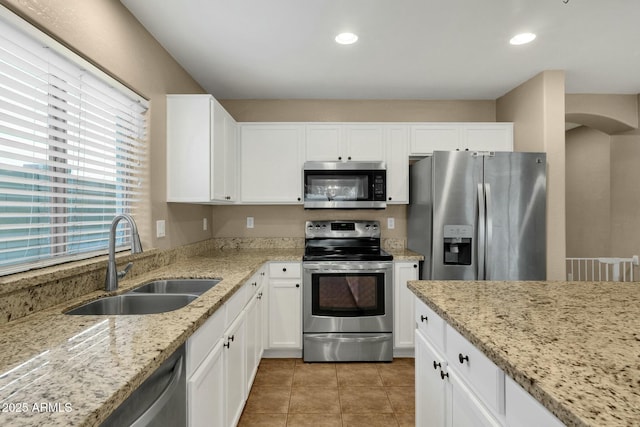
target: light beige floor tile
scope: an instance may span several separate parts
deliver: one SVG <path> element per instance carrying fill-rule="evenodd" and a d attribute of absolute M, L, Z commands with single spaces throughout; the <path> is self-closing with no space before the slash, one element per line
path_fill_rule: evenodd
<path fill-rule="evenodd" d="M 357 414 L 380 413 L 393 413 L 392 408 L 386 392 L 383 387 L 343 387 L 339 389 L 340 395 L 340 401 L 341 409 L 343 414 Z"/>
<path fill-rule="evenodd" d="M 291 393 L 291 397 L 289 409 L 289 413 L 298 413 L 335 414 L 340 414 L 340 402 L 337 388 L 309 387 L 299 387 L 293 386 Z"/>
<path fill-rule="evenodd" d="M 342 427 L 342 418 L 340 414 L 312 414 L 307 413 L 303 414 L 289 414 L 287 420 L 287 427 Z"/>
<path fill-rule="evenodd" d="M 252 389 L 244 409 L 244 413 L 259 413 L 266 414 L 287 413 L 289 408 L 289 403 L 291 391 L 290 387 L 253 386 Z"/>
<path fill-rule="evenodd" d="M 272 414 L 252 413 L 248 413 L 245 411 L 242 416 L 239 422 L 238 427 L 285 427 L 286 425 L 287 414 L 284 413 L 280 414 Z"/>
<path fill-rule="evenodd" d="M 415 386 L 415 369 L 413 365 L 408 363 L 392 363 L 388 364 L 378 364 L 378 371 L 382 378 L 383 384 L 386 386 Z"/>
<path fill-rule="evenodd" d="M 414 387 L 410 386 L 411 387 L 385 387 L 388 396 L 391 403 L 392 408 L 394 412 L 408 412 L 413 413 L 415 410 L 415 396 Z"/>
<path fill-rule="evenodd" d="M 296 364 L 294 372 L 293 382 L 293 386 L 308 386 L 331 387 L 337 387 L 337 377 L 335 364 Z"/>
<path fill-rule="evenodd" d="M 293 371 L 293 364 L 290 368 L 284 367 L 260 367 L 255 377 L 253 386 L 268 386 L 291 387 L 293 380 L 294 369 Z"/>
<path fill-rule="evenodd" d="M 382 381 L 377 369 L 376 364 L 368 363 L 357 363 L 353 364 L 336 364 L 338 384 L 339 387 L 352 386 L 382 386 Z"/>
<path fill-rule="evenodd" d="M 392 414 L 343 414 L 343 427 L 393 427 L 398 426 L 395 416 Z"/>

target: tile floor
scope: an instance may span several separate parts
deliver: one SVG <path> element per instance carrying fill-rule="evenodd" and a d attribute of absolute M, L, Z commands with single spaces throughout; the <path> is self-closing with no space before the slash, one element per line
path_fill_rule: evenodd
<path fill-rule="evenodd" d="M 305 363 L 300 359 L 262 359 L 240 421 L 239 426 L 273 426 L 356 427 L 360 426 L 373 427 L 414 426 L 414 358 L 401 358 L 389 363 Z"/>

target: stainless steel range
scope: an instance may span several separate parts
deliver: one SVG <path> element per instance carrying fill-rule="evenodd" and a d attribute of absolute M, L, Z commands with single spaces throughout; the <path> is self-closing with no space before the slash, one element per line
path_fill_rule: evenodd
<path fill-rule="evenodd" d="M 391 361 L 393 357 L 392 270 L 392 256 L 380 248 L 380 227 L 378 221 L 307 221 L 305 233 L 305 254 L 303 260 L 303 358 L 305 362 L 348 361 Z"/>

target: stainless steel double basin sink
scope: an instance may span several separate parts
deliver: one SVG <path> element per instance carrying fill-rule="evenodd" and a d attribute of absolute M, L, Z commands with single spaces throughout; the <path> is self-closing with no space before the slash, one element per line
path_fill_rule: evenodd
<path fill-rule="evenodd" d="M 217 285 L 221 279 L 173 279 L 171 280 L 157 280 L 133 289 L 125 294 L 107 297 L 90 302 L 66 312 L 69 315 L 136 315 L 160 313 L 176 310 L 187 305 L 203 293 Z"/>

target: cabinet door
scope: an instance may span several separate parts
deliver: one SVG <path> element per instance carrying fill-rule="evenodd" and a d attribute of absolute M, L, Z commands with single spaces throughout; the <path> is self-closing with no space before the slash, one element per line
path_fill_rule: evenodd
<path fill-rule="evenodd" d="M 246 397 L 245 348 L 245 323 L 244 312 L 241 312 L 225 333 L 223 345 L 225 394 L 226 398 L 226 426 L 233 426 L 237 424 L 240 418 Z"/>
<path fill-rule="evenodd" d="M 238 126 L 236 122 L 228 112 L 224 111 L 225 115 L 225 119 L 224 123 L 225 129 L 224 148 L 225 165 L 224 174 L 224 201 L 231 202 L 235 201 L 237 198 L 237 187 L 238 159 L 237 155 L 238 137 Z"/>
<path fill-rule="evenodd" d="M 167 95 L 167 202 L 207 202 L 211 201 L 210 182 L 212 129 L 211 121 L 213 113 L 211 109 L 213 98 L 208 95 Z"/>
<path fill-rule="evenodd" d="M 262 318 L 262 296 L 263 290 L 261 287 L 255 294 L 245 309 L 246 317 L 245 316 L 246 332 L 246 365 L 247 395 L 248 395 L 256 375 L 259 363 L 262 356 L 263 349 Z"/>
<path fill-rule="evenodd" d="M 449 380 L 451 384 L 451 422 L 448 424 L 455 427 L 500 427 L 501 423 L 497 419 L 493 417 L 489 410 L 485 407 L 465 385 L 461 379 L 451 370 L 449 372 Z"/>
<path fill-rule="evenodd" d="M 302 204 L 302 137 L 305 129 L 300 125 L 263 126 L 257 125 L 241 125 L 241 201 L 245 203 Z"/>
<path fill-rule="evenodd" d="M 407 287 L 407 281 L 412 280 L 417 280 L 418 276 L 418 264 L 413 262 L 407 263 L 396 262 L 394 265 L 394 288 L 395 292 L 394 297 L 394 346 L 397 348 L 414 348 L 415 325 L 416 325 L 414 316 L 415 304 L 415 296 Z"/>
<path fill-rule="evenodd" d="M 286 348 L 291 349 L 300 349 L 302 341 L 301 294 L 300 280 L 270 280 L 269 299 L 269 343 L 268 347 L 271 349 Z"/>
<path fill-rule="evenodd" d="M 477 124 L 467 124 L 463 126 L 461 138 L 461 150 L 466 149 L 470 151 L 513 151 L 513 123 L 479 123 Z"/>
<path fill-rule="evenodd" d="M 226 122 L 228 121 L 225 115 L 226 112 L 220 104 L 211 98 L 211 111 L 212 131 L 213 135 L 212 142 L 212 169 L 210 174 L 212 193 L 212 200 L 223 201 L 227 197 L 225 183 L 227 164 L 226 153 Z"/>
<path fill-rule="evenodd" d="M 387 177 L 387 189 L 388 203 L 393 204 L 409 204 L 409 155 L 408 151 L 409 143 L 408 128 L 405 126 L 394 127 L 387 127 L 385 132 Z"/>
<path fill-rule="evenodd" d="M 425 155 L 429 155 L 436 151 L 453 151 L 460 148 L 460 125 L 456 124 L 426 124 L 424 125 L 415 125 L 411 126 L 410 146 L 410 155 L 414 156 Z"/>
<path fill-rule="evenodd" d="M 341 144 L 342 138 L 342 125 L 336 124 L 319 124 L 317 125 L 307 125 L 305 131 L 305 159 L 308 161 L 337 161 L 342 160 Z"/>
<path fill-rule="evenodd" d="M 223 427 L 227 424 L 224 416 L 225 404 L 224 381 L 224 368 L 222 347 L 223 341 L 221 338 L 209 354 L 187 382 L 188 425 L 191 427 Z"/>
<path fill-rule="evenodd" d="M 425 337 L 421 333 L 416 330 L 415 335 L 415 391 L 416 427 L 444 427 L 447 422 L 446 412 L 447 404 L 447 394 L 451 392 L 447 378 L 443 379 L 440 374 L 441 370 L 446 368 L 446 363 L 443 357 L 430 345 Z"/>
<path fill-rule="evenodd" d="M 342 160 L 361 161 L 385 161 L 385 148 L 383 134 L 383 125 L 371 124 L 362 125 L 345 125 L 344 132 L 345 148 Z M 344 157 L 346 154 L 346 160 Z"/>

